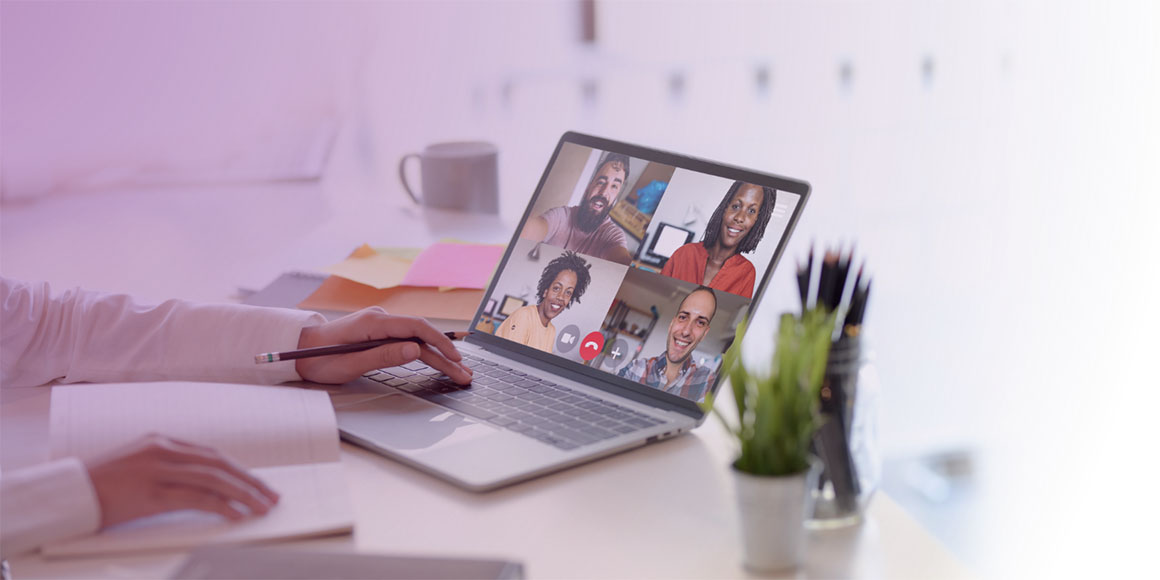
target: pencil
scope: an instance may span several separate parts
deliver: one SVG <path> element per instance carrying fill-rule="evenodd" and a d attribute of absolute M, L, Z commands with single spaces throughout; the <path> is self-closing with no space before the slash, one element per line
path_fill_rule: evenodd
<path fill-rule="evenodd" d="M 268 363 L 330 355 L 345 354 L 363 351 L 385 345 L 406 342 L 410 342 L 420 345 L 427 344 L 422 340 L 416 337 L 409 337 L 405 338 L 389 338 L 353 343 L 318 347 L 282 352 L 266 353 L 255 355 L 254 359 L 256 364 Z M 456 340 L 456 333 L 448 332 L 444 335 L 453 340 Z"/>
<path fill-rule="evenodd" d="M 838 263 L 838 253 L 828 249 L 824 253 L 822 260 L 822 267 L 819 281 L 818 296 L 817 303 L 825 308 L 827 312 L 835 310 L 837 306 L 833 298 L 834 289 L 837 282 L 836 278 Z"/>
<path fill-rule="evenodd" d="M 800 300 L 801 298 L 802 310 L 804 313 L 808 308 L 808 298 L 810 278 L 810 271 L 808 266 L 804 267 L 799 262 L 796 274 L 797 278 Z"/>

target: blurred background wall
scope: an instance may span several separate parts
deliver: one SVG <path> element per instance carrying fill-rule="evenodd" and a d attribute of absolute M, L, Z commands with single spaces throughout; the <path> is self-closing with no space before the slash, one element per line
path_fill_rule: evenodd
<path fill-rule="evenodd" d="M 881 436 L 889 491 L 971 565 L 986 573 L 1107 571 L 1102 556 L 1081 567 L 1054 557 L 1058 553 L 1128 554 L 1142 539 L 1100 532 L 1132 530 L 1140 515 L 1141 485 L 1157 473 L 1139 454 L 1155 404 L 1154 337 L 1160 142 L 1158 11 L 1152 1 L 922 1 L 616 2 L 604 0 L 440 2 L 4 2 L 0 6 L 0 184 L 5 208 L 113 189 L 175 185 L 321 180 L 342 183 L 326 195 L 376 196 L 394 193 L 398 157 L 440 139 L 487 139 L 500 145 L 504 190 L 531 193 L 556 140 L 564 130 L 579 130 L 807 179 L 815 190 L 757 325 L 771 332 L 775 312 L 794 303 L 789 263 L 812 243 L 855 244 L 876 278 L 869 320 L 882 386 Z M 503 214 L 518 217 L 523 205 L 508 203 Z"/>

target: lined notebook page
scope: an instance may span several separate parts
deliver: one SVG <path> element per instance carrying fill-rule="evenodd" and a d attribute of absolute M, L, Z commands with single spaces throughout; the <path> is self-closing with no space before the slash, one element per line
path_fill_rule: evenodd
<path fill-rule="evenodd" d="M 44 547 L 43 552 L 46 557 L 77 557 L 101 554 L 128 553 L 184 548 L 198 545 L 243 543 L 278 538 L 287 539 L 348 532 L 352 529 L 354 520 L 341 463 L 259 468 L 252 472 L 281 494 L 280 502 L 264 516 L 231 522 L 216 514 L 192 511 L 171 512 L 128 522 L 93 535 Z"/>
<path fill-rule="evenodd" d="M 53 386 L 50 415 L 50 446 L 52 458 L 76 456 L 83 460 L 101 455 L 151 432 L 216 448 L 247 467 L 259 467 L 339 461 L 339 441 L 334 413 L 326 393 L 289 387 L 177 382 Z"/>

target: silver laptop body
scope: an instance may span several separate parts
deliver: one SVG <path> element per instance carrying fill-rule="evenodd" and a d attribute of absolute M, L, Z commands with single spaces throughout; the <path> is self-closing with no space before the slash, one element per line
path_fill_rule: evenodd
<path fill-rule="evenodd" d="M 581 134 L 569 132 L 561 138 L 464 339 L 457 346 L 475 372 L 471 387 L 458 386 L 420 362 L 372 372 L 332 396 L 342 438 L 470 490 L 486 491 L 679 435 L 701 424 L 707 415 L 700 405 L 725 380 L 719 368 L 724 351 L 731 345 L 737 324 L 756 307 L 809 195 L 808 183 Z M 714 244 L 749 243 L 749 252 L 737 252 L 749 266 L 731 257 L 716 275 L 726 289 L 707 290 L 696 281 L 698 250 L 710 244 L 709 232 L 718 232 Z M 676 380 L 668 381 L 668 365 L 681 370 Z M 750 237 L 759 224 L 763 233 L 752 242 Z"/>

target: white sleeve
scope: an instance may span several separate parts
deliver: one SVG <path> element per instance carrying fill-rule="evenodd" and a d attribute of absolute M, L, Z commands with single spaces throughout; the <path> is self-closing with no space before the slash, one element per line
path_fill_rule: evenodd
<path fill-rule="evenodd" d="M 33 386 L 59 379 L 65 382 L 116 382 L 177 380 L 256 383 L 263 384 L 299 380 L 293 361 L 256 365 L 253 359 L 254 354 L 296 349 L 302 327 L 324 323 L 322 315 L 298 310 L 223 304 L 211 305 L 172 300 L 156 305 L 141 304 L 128 296 L 71 289 L 54 298 L 47 283 L 31 284 L 0 278 L 0 364 L 0 386 Z"/>
<path fill-rule="evenodd" d="M 50 542 L 91 533 L 99 528 L 100 512 L 97 498 L 84 466 L 78 459 L 70 457 L 30 467 L 4 472 L 0 478 L 0 556 L 5 557 L 29 551 Z"/>

